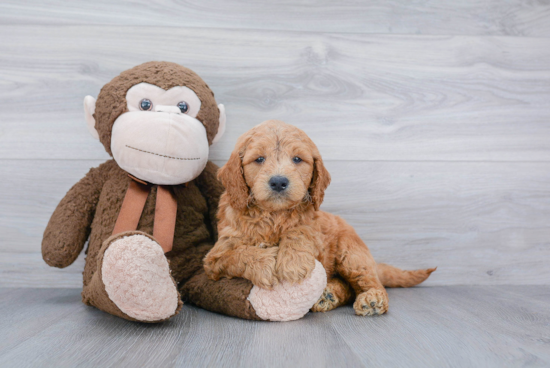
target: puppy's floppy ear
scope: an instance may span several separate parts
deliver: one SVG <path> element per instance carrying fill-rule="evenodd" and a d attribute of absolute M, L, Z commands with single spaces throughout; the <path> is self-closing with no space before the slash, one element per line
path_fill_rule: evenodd
<path fill-rule="evenodd" d="M 241 157 L 241 145 L 239 144 L 235 148 L 226 164 L 218 170 L 218 178 L 224 186 L 229 197 L 231 206 L 237 210 L 243 210 L 247 207 L 249 194 L 249 189 L 245 181 Z"/>
<path fill-rule="evenodd" d="M 313 175 L 311 183 L 309 190 L 315 210 L 319 210 L 319 208 L 323 201 L 324 197 L 324 193 L 326 189 L 330 184 L 331 178 L 329 173 L 325 167 L 322 159 L 319 153 L 314 154 L 314 162 Z"/>

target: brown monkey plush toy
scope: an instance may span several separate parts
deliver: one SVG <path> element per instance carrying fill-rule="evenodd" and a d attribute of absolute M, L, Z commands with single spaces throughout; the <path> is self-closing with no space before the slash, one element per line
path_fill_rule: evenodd
<path fill-rule="evenodd" d="M 211 311 L 248 319 L 288 320 L 301 317 L 316 302 L 324 287 L 308 290 L 308 280 L 301 286 L 306 292 L 295 289 L 300 295 L 295 297 L 292 287 L 280 290 L 256 292 L 250 281 L 243 279 L 227 279 L 212 281 L 205 276 L 202 260 L 217 239 L 216 211 L 223 188 L 216 178 L 217 167 L 208 160 L 209 146 L 220 138 L 225 128 L 225 111 L 223 105 L 217 105 L 213 93 L 202 79 L 192 71 L 177 64 L 166 62 L 149 62 L 123 72 L 102 88 L 97 100 L 88 95 L 83 102 L 89 130 L 103 145 L 113 159 L 89 171 L 87 175 L 72 187 L 56 208 L 46 228 L 42 244 L 43 259 L 51 266 L 63 268 L 73 263 L 88 241 L 82 296 L 83 302 L 104 311 L 129 320 L 148 322 L 159 322 L 176 315 L 182 307 L 182 298 Z M 280 315 L 256 313 L 268 309 L 274 300 Z"/>

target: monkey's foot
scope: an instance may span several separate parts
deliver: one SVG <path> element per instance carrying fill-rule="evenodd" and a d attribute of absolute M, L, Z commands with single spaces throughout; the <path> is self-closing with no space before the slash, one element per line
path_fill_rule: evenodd
<path fill-rule="evenodd" d="M 388 309 L 388 297 L 385 289 L 370 288 L 369 290 L 358 295 L 354 303 L 353 307 L 357 315 L 363 316 L 367 316 L 380 315 L 386 313 Z"/>
<path fill-rule="evenodd" d="M 319 298 L 327 284 L 326 271 L 320 262 L 315 261 L 315 267 L 310 277 L 304 280 L 299 284 L 284 282 L 277 285 L 271 290 L 261 288 L 254 286 L 251 290 L 248 298 L 258 317 L 264 320 L 275 321 L 289 321 L 301 318 L 305 315 Z"/>
<path fill-rule="evenodd" d="M 138 321 L 153 322 L 164 320 L 176 314 L 181 304 L 179 294 L 174 281 L 170 274 L 168 262 L 160 245 L 151 237 L 146 234 L 138 232 L 133 232 L 126 236 L 115 236 L 104 253 L 101 267 L 102 279 L 105 286 L 105 290 L 109 298 L 124 314 Z"/>

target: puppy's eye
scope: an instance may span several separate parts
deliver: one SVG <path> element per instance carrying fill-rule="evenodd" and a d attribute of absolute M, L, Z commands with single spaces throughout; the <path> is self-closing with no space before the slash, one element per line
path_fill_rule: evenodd
<path fill-rule="evenodd" d="M 265 160 L 265 158 L 261 156 L 259 157 L 254 161 L 258 163 L 263 163 Z"/>
<path fill-rule="evenodd" d="M 180 110 L 182 113 L 186 113 L 188 111 L 189 107 L 187 103 L 188 102 L 182 101 L 178 103 L 177 106 Z"/>
<path fill-rule="evenodd" d="M 144 111 L 148 111 L 152 109 L 153 104 L 152 104 L 151 100 L 145 98 L 141 100 L 140 103 L 139 108 L 140 106 L 140 110 Z"/>
<path fill-rule="evenodd" d="M 302 162 L 302 159 L 296 156 L 297 157 L 295 157 L 292 159 L 294 163 L 297 163 L 295 164 Z"/>

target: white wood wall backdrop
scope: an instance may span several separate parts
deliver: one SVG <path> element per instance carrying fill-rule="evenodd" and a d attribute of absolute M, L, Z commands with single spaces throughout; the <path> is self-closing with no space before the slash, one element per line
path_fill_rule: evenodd
<path fill-rule="evenodd" d="M 92 1 L 80 0 L 3 0 L 0 6 L 0 23 L 5 24 L 46 24 L 51 25 L 84 24 L 156 26 L 243 29 L 288 30 L 314 32 L 333 32 L 395 34 L 478 35 L 503 35 L 545 37 L 550 35 L 550 7 L 546 0 L 468 0 L 452 1 L 430 0 L 336 0 L 286 0 L 282 1 L 242 0 L 223 1 L 219 0 L 158 0 L 154 1 L 146 0 L 121 1 L 99 0 Z"/>
<path fill-rule="evenodd" d="M 84 95 L 97 95 L 101 86 L 121 71 L 148 60 L 176 61 L 195 70 L 205 79 L 228 110 L 228 131 L 222 142 L 212 150 L 211 158 L 222 165 L 238 136 L 264 119 L 277 118 L 302 127 L 317 143 L 334 178 L 323 208 L 349 219 L 369 245 L 377 259 L 405 267 L 440 266 L 427 284 L 548 284 L 550 279 L 550 118 L 550 5 L 539 2 L 509 1 L 442 1 L 326 2 L 316 1 L 279 3 L 218 1 L 188 3 L 155 1 L 123 3 L 71 1 L 3 1 L 0 5 L 0 266 L 0 286 L 80 286 L 83 257 L 65 271 L 46 267 L 39 254 L 42 233 L 51 213 L 66 191 L 89 170 L 108 158 L 101 145 L 87 134 L 81 108 Z"/>

